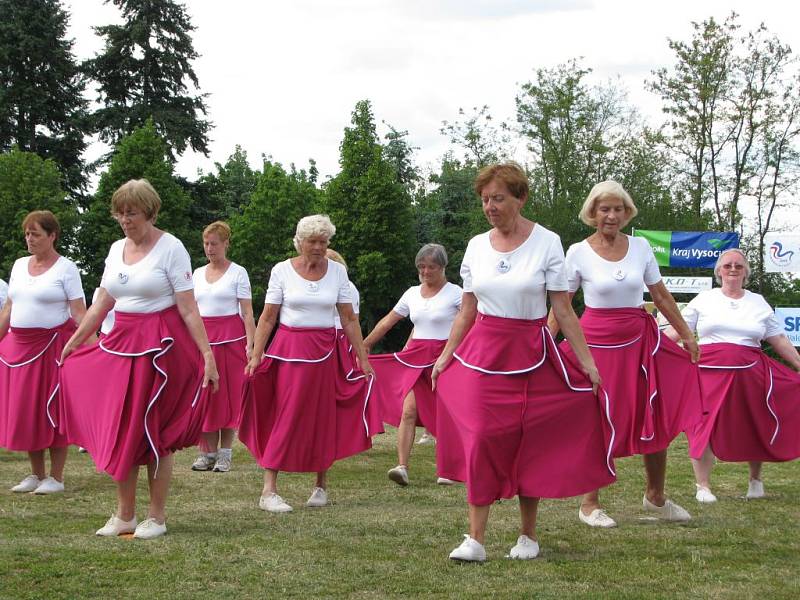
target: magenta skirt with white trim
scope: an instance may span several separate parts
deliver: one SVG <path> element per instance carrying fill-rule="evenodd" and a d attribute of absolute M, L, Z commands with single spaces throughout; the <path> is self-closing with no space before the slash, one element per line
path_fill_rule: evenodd
<path fill-rule="evenodd" d="M 690 457 L 699 459 L 709 444 L 715 456 L 724 461 L 756 461 L 779 462 L 800 458 L 800 374 L 767 356 L 760 348 L 728 343 L 715 343 L 701 345 L 700 371 L 708 413 L 700 424 L 688 433 Z"/>
<path fill-rule="evenodd" d="M 211 395 L 202 428 L 202 432 L 215 432 L 221 429 L 235 429 L 238 425 L 238 420 L 241 409 L 241 401 L 246 376 L 244 371 L 247 363 L 246 350 L 247 340 L 243 320 L 238 314 L 214 317 L 202 317 L 220 377 L 218 392 Z"/>
<path fill-rule="evenodd" d="M 591 384 L 576 364 L 561 357 L 543 319 L 531 320 L 499 318 L 479 314 L 475 323 L 457 350 L 453 360 L 440 377 L 437 388 L 440 401 L 437 416 L 437 444 L 445 455 L 463 452 L 465 473 L 452 473 L 449 478 L 466 480 L 468 502 L 474 505 L 488 505 L 499 499 L 516 496 L 558 498 L 579 495 L 613 483 L 616 478 L 610 450 L 614 435 L 607 417 L 607 397 L 602 389 L 594 396 Z"/>
<path fill-rule="evenodd" d="M 296 328 L 281 324 L 256 373 L 246 379 L 238 437 L 248 448 L 260 466 L 271 470 L 294 472 L 317 472 L 327 470 L 335 461 L 372 447 L 365 419 L 367 385 L 363 386 L 364 398 L 358 402 L 344 402 L 339 407 L 337 395 L 337 378 L 344 378 L 336 358 L 336 330 L 332 328 Z"/>
<path fill-rule="evenodd" d="M 198 443 L 211 388 L 201 388 L 205 363 L 177 309 L 173 306 L 157 313 L 133 313 L 117 312 L 114 329 L 97 344 L 80 348 L 67 359 L 60 371 L 61 395 L 60 430 L 71 443 L 84 447 L 92 457 L 98 471 L 105 471 L 118 481 L 126 479 L 133 467 L 152 462 L 175 451 Z"/>
<path fill-rule="evenodd" d="M 666 449 L 681 432 L 690 430 L 702 420 L 703 412 L 699 369 L 691 360 L 690 354 L 660 332 L 654 318 L 642 308 L 617 308 L 599 309 L 586 307 L 580 322 L 610 401 L 610 412 L 615 434 L 613 453 L 614 458 L 659 452 Z M 564 341 L 560 346 L 563 355 L 574 359 L 574 354 L 568 342 Z"/>
<path fill-rule="evenodd" d="M 68 445 L 66 438 L 58 433 L 57 426 L 59 398 L 58 389 L 59 360 L 64 346 L 76 329 L 76 323 L 70 319 L 55 328 L 11 328 L 0 342 L 0 447 L 15 451 L 37 451 L 52 447 L 64 447 Z"/>

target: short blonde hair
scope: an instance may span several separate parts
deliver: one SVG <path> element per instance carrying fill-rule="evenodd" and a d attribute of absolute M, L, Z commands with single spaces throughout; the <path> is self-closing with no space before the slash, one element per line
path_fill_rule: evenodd
<path fill-rule="evenodd" d="M 329 239 L 335 235 L 336 229 L 328 216 L 320 214 L 303 217 L 299 221 L 296 228 L 296 233 L 293 239 L 294 245 L 297 251 L 300 252 L 300 244 L 302 240 L 312 236 L 323 236 Z"/>
<path fill-rule="evenodd" d="M 215 234 L 224 242 L 230 240 L 231 234 L 231 228 L 227 223 L 220 221 L 216 221 L 206 226 L 201 236 L 205 237 L 208 235 Z"/>
<path fill-rule="evenodd" d="M 744 252 L 738 248 L 729 248 L 721 252 L 715 264 L 713 274 L 714 272 L 714 278 L 718 285 L 722 285 L 722 281 L 720 273 L 723 257 L 730 252 L 736 253 L 742 257 L 745 266 L 744 271 L 743 286 L 748 284 L 751 273 L 751 268 L 748 260 Z"/>
<path fill-rule="evenodd" d="M 343 257 L 336 251 L 329 248 L 325 251 L 328 258 L 344 266 L 347 272 L 347 265 Z"/>
<path fill-rule="evenodd" d="M 144 179 L 132 179 L 119 187 L 114 193 L 111 200 L 111 210 L 113 215 L 121 215 L 124 211 L 126 207 L 137 209 L 142 211 L 147 219 L 155 221 L 161 206 L 161 200 L 158 194 L 148 180 Z"/>
<path fill-rule="evenodd" d="M 620 224 L 620 228 L 625 226 L 639 213 L 630 195 L 618 182 L 612 180 L 608 180 L 596 184 L 589 193 L 578 215 L 581 220 L 586 224 L 592 227 L 597 227 L 596 210 L 596 205 L 598 201 L 605 197 L 613 197 L 621 199 L 625 208 L 626 218 L 624 222 Z"/>

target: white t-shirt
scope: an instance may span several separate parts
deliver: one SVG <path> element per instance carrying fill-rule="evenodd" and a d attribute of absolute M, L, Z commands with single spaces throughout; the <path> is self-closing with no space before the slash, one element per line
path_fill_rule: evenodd
<path fill-rule="evenodd" d="M 294 327 L 318 327 L 325 328 L 334 327 L 334 311 L 336 303 L 352 303 L 352 295 L 346 270 L 343 265 L 328 259 L 327 273 L 318 281 L 310 281 L 300 276 L 287 259 L 272 268 L 264 303 L 281 305 L 280 316 L 280 323 Z"/>
<path fill-rule="evenodd" d="M 207 265 L 200 267 L 194 271 L 193 278 L 195 296 L 201 316 L 208 317 L 225 316 L 239 314 L 239 300 L 248 300 L 252 298 L 250 281 L 247 271 L 238 264 L 231 262 L 228 268 L 221 278 L 210 284 L 206 279 L 206 273 Z"/>
<path fill-rule="evenodd" d="M 461 307 L 462 294 L 463 290 L 460 286 L 447 282 L 434 297 L 422 298 L 420 285 L 409 288 L 403 295 L 392 310 L 403 317 L 410 317 L 414 327 L 412 338 L 417 339 L 430 339 L 443 340 L 448 338 L 454 320 Z"/>
<path fill-rule="evenodd" d="M 28 267 L 31 257 L 27 256 L 16 260 L 12 268 L 9 281 L 8 296 L 12 301 L 10 323 L 11 327 L 30 328 L 53 328 L 63 323 L 70 317 L 69 304 L 71 300 L 84 299 L 80 275 L 76 265 L 71 261 L 62 256 L 45 272 L 37 276 L 29 275 Z"/>
<path fill-rule="evenodd" d="M 0 278 L 0 310 L 4 306 L 8 293 L 8 284 Z"/>
<path fill-rule="evenodd" d="M 109 334 L 113 327 L 115 319 L 114 312 L 115 309 L 113 307 L 108 312 L 105 317 L 100 326 L 100 332 L 105 335 Z M 92 301 L 92 305 L 96 302 L 100 291 L 99 287 L 94 290 Z"/>
<path fill-rule="evenodd" d="M 171 234 L 164 232 L 147 255 L 133 265 L 126 265 L 123 261 L 124 238 L 113 243 L 105 262 L 105 270 L 100 284 L 116 301 L 115 310 L 120 312 L 141 313 L 150 313 L 160 311 L 175 305 L 174 293 L 193 289 L 190 258 L 182 243 Z"/>
<path fill-rule="evenodd" d="M 738 300 L 726 297 L 719 288 L 700 292 L 682 311 L 682 315 L 691 330 L 696 330 L 699 337 L 699 344 L 720 343 L 730 343 L 754 347 L 759 347 L 763 339 L 785 333 L 775 317 L 774 311 L 761 295 L 745 290 L 742 298 Z"/>
<path fill-rule="evenodd" d="M 569 287 L 569 291 L 574 293 L 580 286 L 583 290 L 585 305 L 594 308 L 616 308 L 639 307 L 644 303 L 643 291 L 645 285 L 654 285 L 660 281 L 661 277 L 657 262 L 649 243 L 643 238 L 628 236 L 628 249 L 625 257 L 618 261 L 608 261 L 597 254 L 585 240 L 572 245 L 567 252 L 565 263 Z"/>
<path fill-rule="evenodd" d="M 357 316 L 360 311 L 360 294 L 358 290 L 355 285 L 350 281 L 349 284 L 352 296 L 352 303 L 353 311 Z M 341 319 L 339 315 L 338 310 L 334 307 L 334 321 L 336 329 L 342 329 Z"/>
<path fill-rule="evenodd" d="M 564 267 L 564 255 L 559 236 L 537 223 L 528 238 L 517 248 L 510 252 L 498 252 L 491 247 L 489 231 L 471 239 L 465 252 L 460 271 L 463 282 L 463 291 L 475 293 L 478 301 L 478 312 L 491 316 L 532 320 L 544 317 L 547 313 L 546 302 L 546 291 L 568 291 L 568 285 Z"/>

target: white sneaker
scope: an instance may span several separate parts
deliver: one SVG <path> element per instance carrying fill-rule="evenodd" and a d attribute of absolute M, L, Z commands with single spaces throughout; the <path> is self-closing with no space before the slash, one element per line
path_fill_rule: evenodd
<path fill-rule="evenodd" d="M 259 508 L 268 512 L 277 513 L 287 513 L 293 511 L 292 507 L 285 502 L 278 494 L 273 493 L 266 496 L 261 496 L 259 502 Z"/>
<path fill-rule="evenodd" d="M 695 497 L 698 502 L 703 503 L 709 504 L 717 502 L 717 497 L 711 492 L 709 488 L 696 484 L 696 493 Z"/>
<path fill-rule="evenodd" d="M 306 503 L 306 507 L 325 507 L 328 503 L 328 499 L 327 495 L 326 490 L 320 487 L 315 487 Z"/>
<path fill-rule="evenodd" d="M 435 444 L 435 439 L 429 432 L 425 431 L 420 438 L 416 443 L 419 445 L 431 444 Z"/>
<path fill-rule="evenodd" d="M 450 559 L 455 560 L 473 562 L 484 562 L 486 559 L 486 554 L 484 546 L 479 543 L 467 534 L 464 534 L 464 541 L 448 555 Z"/>
<path fill-rule="evenodd" d="M 588 516 L 584 514 L 579 507 L 579 517 L 580 521 L 592 527 L 609 528 L 617 527 L 617 523 L 612 518 L 607 515 L 603 509 L 594 509 Z"/>
<path fill-rule="evenodd" d="M 396 483 L 401 486 L 406 486 L 409 484 L 409 480 L 406 466 L 398 465 L 388 471 L 388 478 L 392 481 Z"/>
<path fill-rule="evenodd" d="M 448 486 L 455 485 L 459 482 L 446 478 L 442 477 L 438 477 L 436 481 L 437 485 L 443 485 Z"/>
<path fill-rule="evenodd" d="M 510 551 L 507 558 L 524 560 L 537 558 L 539 552 L 539 543 L 525 535 L 520 535 L 515 546 Z"/>
<path fill-rule="evenodd" d="M 52 477 L 45 478 L 33 492 L 35 494 L 42 495 L 58 493 L 63 493 L 65 488 L 63 482 L 60 482 Z"/>
<path fill-rule="evenodd" d="M 192 471 L 210 471 L 214 468 L 217 458 L 217 454 L 200 454 L 195 460 L 191 466 Z"/>
<path fill-rule="evenodd" d="M 157 522 L 154 518 L 147 518 L 136 526 L 133 537 L 137 539 L 144 539 L 148 540 L 160 537 L 166 534 L 167 530 L 165 523 L 161 524 Z"/>
<path fill-rule="evenodd" d="M 229 472 L 231 468 L 231 456 L 227 455 L 220 454 L 217 458 L 215 463 L 213 467 L 213 472 Z"/>
<path fill-rule="evenodd" d="M 112 515 L 103 527 L 96 531 L 96 536 L 113 537 L 129 533 L 133 533 L 137 527 L 137 520 L 135 516 L 129 521 L 120 520 L 116 515 Z"/>
<path fill-rule="evenodd" d="M 11 488 L 10 487 L 10 491 L 17 493 L 28 493 L 32 492 L 38 488 L 42 481 L 35 475 L 31 474 L 23 479 L 21 482 Z"/>
<path fill-rule="evenodd" d="M 659 518 L 666 521 L 679 522 L 685 522 L 691 520 L 691 515 L 684 509 L 670 500 L 666 498 L 664 505 L 660 507 L 652 503 L 643 495 L 643 506 L 645 510 L 657 513 Z"/>
<path fill-rule="evenodd" d="M 763 483 L 761 480 L 749 480 L 748 490 L 746 496 L 747 499 L 754 499 L 763 498 L 765 495 Z"/>

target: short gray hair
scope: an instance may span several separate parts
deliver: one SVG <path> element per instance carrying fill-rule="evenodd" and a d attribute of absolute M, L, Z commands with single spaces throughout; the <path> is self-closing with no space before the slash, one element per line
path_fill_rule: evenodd
<path fill-rule="evenodd" d="M 421 261 L 430 257 L 434 263 L 444 268 L 448 265 L 448 257 L 445 249 L 442 245 L 434 243 L 427 243 L 419 250 L 415 258 L 415 266 L 418 266 Z"/>
<path fill-rule="evenodd" d="M 730 248 L 722 251 L 718 257 L 714 267 L 714 278 L 718 285 L 722 285 L 722 279 L 721 281 L 720 271 L 723 259 L 726 254 L 733 252 L 739 254 L 744 261 L 745 268 L 744 269 L 744 273 L 743 286 L 748 284 L 751 273 L 751 268 L 748 260 L 744 252 L 738 248 Z"/>
<path fill-rule="evenodd" d="M 596 184 L 589 193 L 578 215 L 581 220 L 586 224 L 592 227 L 597 227 L 596 210 L 596 205 L 599 200 L 604 197 L 613 197 L 621 199 L 625 208 L 626 218 L 624 222 L 620 224 L 620 228 L 625 226 L 639 213 L 630 195 L 621 184 L 612 180 L 608 180 Z"/>
<path fill-rule="evenodd" d="M 298 222 L 293 240 L 295 248 L 299 253 L 301 241 L 312 236 L 323 236 L 329 239 L 335 235 L 336 229 L 328 216 L 323 214 L 318 214 L 303 217 Z"/>

